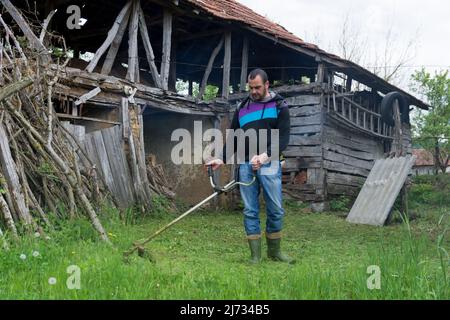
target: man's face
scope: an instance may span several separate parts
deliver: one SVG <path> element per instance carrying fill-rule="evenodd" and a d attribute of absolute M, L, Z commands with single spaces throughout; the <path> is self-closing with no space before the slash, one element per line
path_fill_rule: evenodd
<path fill-rule="evenodd" d="M 260 101 L 264 99 L 268 94 L 269 86 L 269 82 L 268 80 L 265 84 L 263 81 L 261 77 L 262 76 L 257 75 L 254 80 L 250 79 L 249 80 L 249 86 L 251 98 L 255 101 Z"/>

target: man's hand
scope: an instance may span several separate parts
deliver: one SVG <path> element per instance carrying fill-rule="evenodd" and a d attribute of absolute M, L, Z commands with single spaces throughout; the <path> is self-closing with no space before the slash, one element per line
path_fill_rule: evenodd
<path fill-rule="evenodd" d="M 224 162 L 220 159 L 214 159 L 210 161 L 205 164 L 205 166 L 212 166 L 212 169 L 215 170 L 219 169 L 220 167 L 224 165 Z"/>
<path fill-rule="evenodd" d="M 254 156 L 251 160 L 250 162 L 252 165 L 253 170 L 256 171 L 260 169 L 261 167 L 262 166 L 270 161 L 270 159 L 267 153 L 262 153 L 264 154 Z"/>

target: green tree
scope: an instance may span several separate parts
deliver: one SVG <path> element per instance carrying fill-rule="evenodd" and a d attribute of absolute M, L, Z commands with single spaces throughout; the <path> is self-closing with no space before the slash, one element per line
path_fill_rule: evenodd
<path fill-rule="evenodd" d="M 414 137 L 421 146 L 434 154 L 436 173 L 439 169 L 444 173 L 450 158 L 450 85 L 449 70 L 437 72 L 433 76 L 423 69 L 415 72 L 412 76 L 412 80 L 411 89 L 425 98 L 431 106 L 431 109 L 427 111 L 421 110 L 417 111 L 413 126 Z"/>

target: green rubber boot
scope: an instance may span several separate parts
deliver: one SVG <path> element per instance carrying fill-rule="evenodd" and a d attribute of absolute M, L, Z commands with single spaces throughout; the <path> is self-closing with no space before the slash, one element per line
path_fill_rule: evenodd
<path fill-rule="evenodd" d="M 287 255 L 282 253 L 280 247 L 281 242 L 281 238 L 276 239 L 272 239 L 266 238 L 267 242 L 268 249 L 267 250 L 268 258 L 272 260 L 277 261 L 283 262 L 291 264 L 295 264 L 296 262 L 295 260 Z"/>
<path fill-rule="evenodd" d="M 261 238 L 257 239 L 248 239 L 249 247 L 250 247 L 251 255 L 250 263 L 255 264 L 259 264 L 261 261 Z"/>

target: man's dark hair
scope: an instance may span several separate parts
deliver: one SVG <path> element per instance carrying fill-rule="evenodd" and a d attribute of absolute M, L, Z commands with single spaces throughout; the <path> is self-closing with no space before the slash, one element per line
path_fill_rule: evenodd
<path fill-rule="evenodd" d="M 248 78 L 251 80 L 253 80 L 259 75 L 264 83 L 266 83 L 268 80 L 268 76 L 266 72 L 264 70 L 260 69 L 253 69 L 255 70 L 251 71 Z"/>

